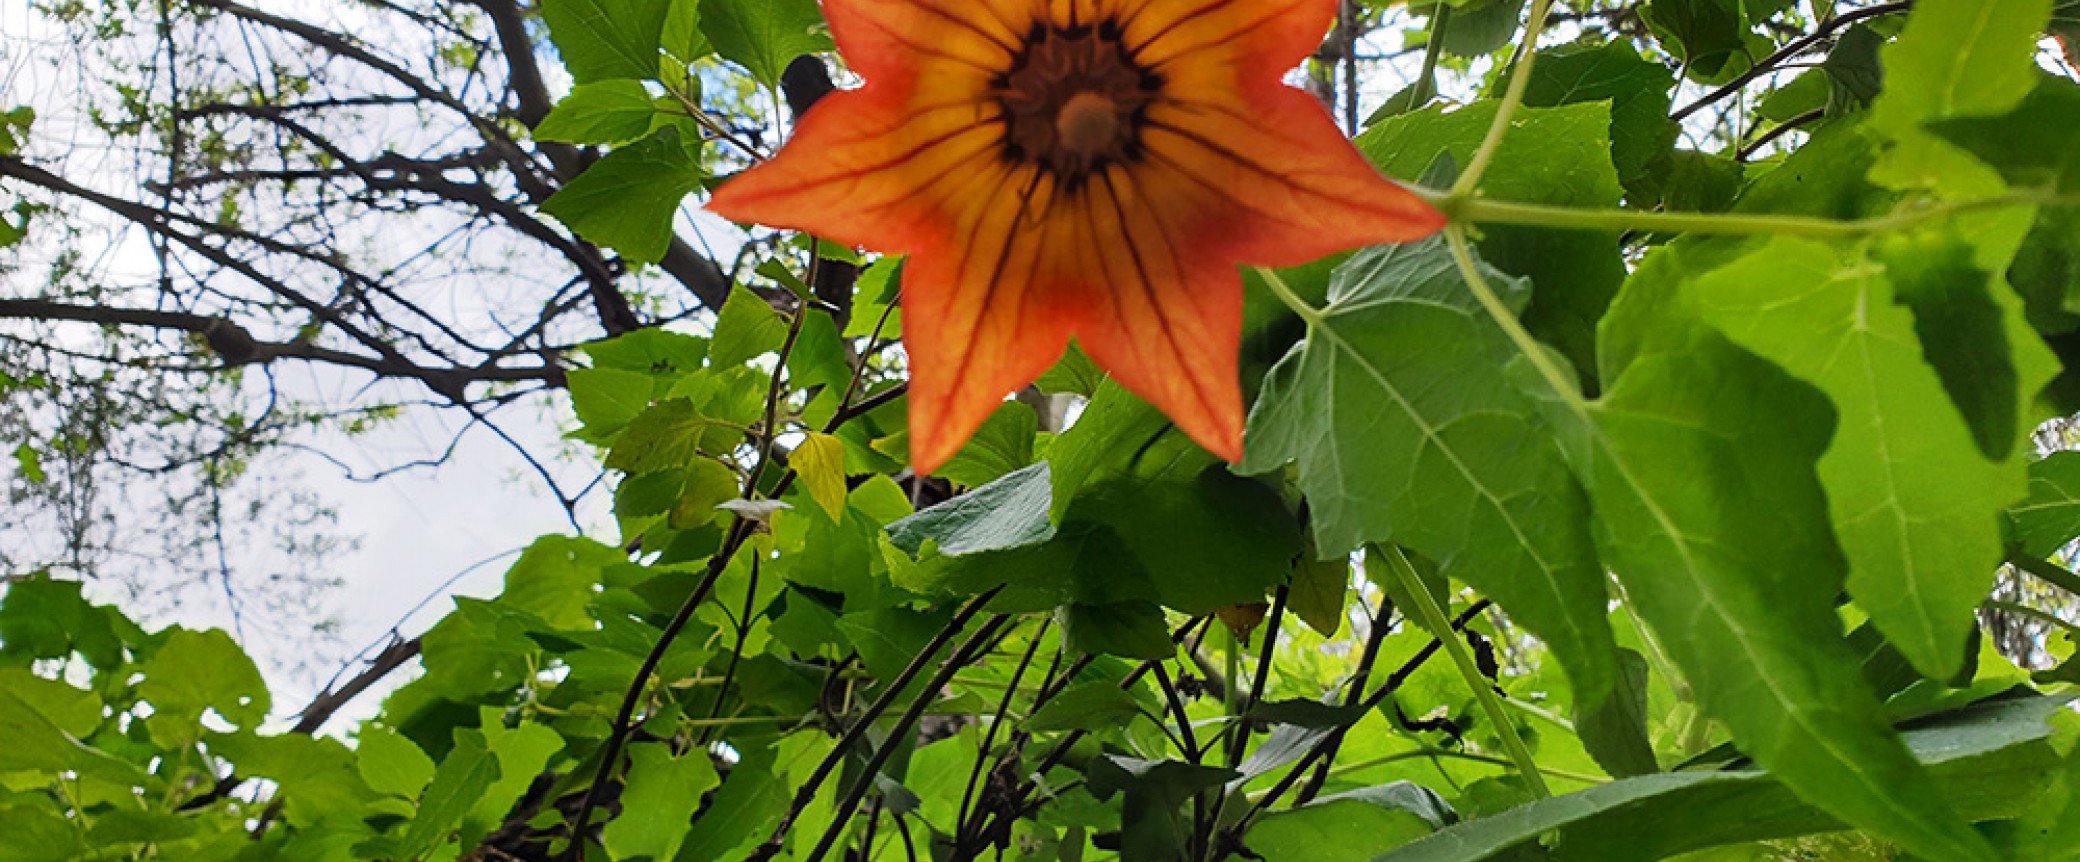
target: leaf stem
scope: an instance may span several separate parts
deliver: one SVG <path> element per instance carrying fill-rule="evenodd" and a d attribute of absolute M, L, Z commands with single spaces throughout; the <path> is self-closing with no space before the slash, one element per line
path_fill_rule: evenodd
<path fill-rule="evenodd" d="M 1254 267 L 1254 269 L 1277 298 L 1312 328 L 1320 323 L 1324 318 L 1324 312 L 1309 305 L 1306 300 L 1290 287 L 1275 270 L 1267 267 Z"/>
<path fill-rule="evenodd" d="M 2009 563 L 2018 569 L 2077 596 L 2080 596 L 2080 575 L 2056 563 L 2025 553 L 2016 553 L 2011 555 Z"/>
<path fill-rule="evenodd" d="M 1825 239 L 1853 239 L 1900 229 L 1965 212 L 2061 202 L 2038 193 L 2022 192 L 1952 201 L 1863 219 L 1845 220 L 1801 216 L 1735 213 L 1663 212 L 1624 209 L 1584 208 L 1484 199 L 1418 188 L 1416 192 L 1457 223 L 1497 223 L 1572 230 L 1627 231 L 1729 235 L 1786 235 Z"/>
<path fill-rule="evenodd" d="M 1551 795 L 1542 772 L 1519 733 L 1512 716 L 1491 682 L 1479 669 L 1464 640 L 1455 633 L 1451 622 L 1398 546 L 1387 544 L 1373 547 L 1383 552 L 1388 567 L 1412 601 L 1417 617 L 1425 628 L 1435 635 L 1473 691 L 1482 708 L 1493 724 L 1505 751 L 1536 797 L 1543 798 Z"/>
<path fill-rule="evenodd" d="M 1446 227 L 1444 233 L 1454 258 L 1469 289 L 1478 301 L 1519 350 L 1574 413 L 1587 416 L 1587 408 L 1574 377 L 1558 366 L 1548 351 L 1523 327 L 1522 323 L 1487 283 L 1475 262 L 1462 225 L 1455 223 Z"/>
<path fill-rule="evenodd" d="M 1488 131 L 1463 172 L 1451 188 L 1454 197 L 1471 196 L 1480 178 L 1494 157 L 1527 88 L 1535 59 L 1536 47 L 1550 10 L 1551 0 L 1534 0 L 1525 27 L 1525 34 L 1512 57 L 1509 83 Z"/>

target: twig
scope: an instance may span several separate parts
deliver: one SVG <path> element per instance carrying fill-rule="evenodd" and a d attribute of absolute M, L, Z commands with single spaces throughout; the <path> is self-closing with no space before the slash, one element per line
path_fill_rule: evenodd
<path fill-rule="evenodd" d="M 1680 122 L 1702 108 L 1738 92 L 1759 77 L 1772 71 L 1781 63 L 1801 53 L 1838 30 L 1860 20 L 1907 10 L 1912 6 L 1911 0 L 1900 0 L 1849 11 L 1820 23 L 1812 33 L 1790 42 L 1717 89 L 1672 113 L 1670 118 Z"/>

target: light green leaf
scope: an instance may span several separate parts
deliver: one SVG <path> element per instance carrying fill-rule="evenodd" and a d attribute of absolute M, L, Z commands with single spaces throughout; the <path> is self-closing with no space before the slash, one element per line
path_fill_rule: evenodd
<path fill-rule="evenodd" d="M 688 815 L 699 808 L 702 794 L 721 783 L 708 753 L 699 747 L 675 757 L 669 744 L 649 743 L 631 746 L 627 752 L 631 762 L 622 797 L 621 813 L 606 825 L 601 842 L 614 859 L 673 859 L 692 825 Z"/>
<path fill-rule="evenodd" d="M 509 607 L 533 613 L 549 625 L 559 629 L 590 630 L 595 623 L 586 609 L 601 581 L 603 568 L 627 562 L 627 557 L 619 550 L 585 538 L 545 534 L 531 543 L 506 574 L 499 602 Z"/>
<path fill-rule="evenodd" d="M 1031 463 L 1038 424 L 1037 413 L 1029 406 L 1019 401 L 1009 401 L 994 410 L 957 453 L 933 474 L 966 486 L 981 486 Z"/>
<path fill-rule="evenodd" d="M 475 729 L 461 728 L 454 732 L 455 744 L 442 761 L 420 802 L 418 813 L 408 825 L 397 856 L 412 859 L 420 858 L 444 844 L 459 844 L 455 829 L 500 775 L 498 763 L 487 748 L 483 733 Z"/>
<path fill-rule="evenodd" d="M 1831 444 L 1817 464 L 1836 534 L 1849 561 L 1849 590 L 1885 634 L 1925 674 L 1938 679 L 1952 676 L 1965 660 L 1965 633 L 1977 624 L 1972 612 L 1986 592 L 2004 551 L 1996 514 L 2027 491 L 2022 461 L 1990 462 L 1978 454 L 1971 429 L 1950 402 L 1934 369 L 1924 363 L 1911 312 L 1901 304 L 1882 264 L 1810 241 L 1779 237 L 1697 279 L 1687 290 L 1701 316 L 1741 344 L 1828 393 L 1839 417 Z M 2012 389 L 2005 411 L 2012 429 L 2016 411 Z M 1653 272 L 1683 265 L 1678 258 Z"/>
<path fill-rule="evenodd" d="M 675 126 L 665 126 L 632 144 L 615 149 L 543 201 L 540 208 L 589 241 L 614 249 L 628 259 L 652 264 L 662 258 L 672 237 L 674 216 L 683 197 L 699 187 L 704 173 Z"/>
<path fill-rule="evenodd" d="M 1421 817 L 1409 811 L 1384 807 L 1356 798 L 1332 798 L 1267 815 L 1250 826 L 1242 841 L 1264 862 L 1351 862 L 1430 834 L 1431 828 Z"/>
<path fill-rule="evenodd" d="M 1807 801 L 1933 860 L 1989 860 L 1993 852 L 1940 799 L 1933 784 L 1893 733 L 1861 674 L 1834 609 L 1845 567 L 1828 525 L 1826 495 L 1813 471 L 1835 428 L 1823 395 L 1689 317 L 1674 294 L 1649 274 L 1631 280 L 1603 325 L 1610 390 L 1582 411 L 1555 411 L 1564 442 L 1596 509 L 1596 538 L 1603 559 L 1617 574 L 1634 608 L 1687 678 L 1704 711 L 1727 724 L 1741 748 Z"/>
<path fill-rule="evenodd" d="M 371 788 L 379 792 L 416 799 L 435 774 L 435 764 L 415 743 L 392 730 L 372 724 L 364 724 L 357 732 L 356 763 L 358 771 Z"/>
<path fill-rule="evenodd" d="M 541 0 L 541 13 L 550 30 L 550 36 L 576 83 L 584 84 L 607 79 L 656 79 L 660 66 L 659 44 L 670 0 Z"/>
<path fill-rule="evenodd" d="M 782 70 L 797 55 L 832 50 L 832 45 L 815 0 L 700 0 L 700 27 L 720 55 L 745 67 L 757 80 L 769 86 L 776 85 Z"/>
<path fill-rule="evenodd" d="M 1577 703 L 1592 709 L 1610 695 L 1616 674 L 1616 643 L 1606 621 L 1606 590 L 1589 532 L 1587 504 L 1536 405 L 1515 387 L 1504 371 L 1514 348 L 1467 291 L 1442 240 L 1365 249 L 1337 270 L 1327 305 L 1303 342 L 1271 372 L 1250 418 L 1243 472 L 1262 472 L 1296 459 L 1319 554 L 1337 559 L 1365 542 L 1393 542 L 1416 551 L 1489 596 L 1551 647 L 1575 684 Z M 1520 303 L 1528 287 L 1489 269 L 1486 280 Z"/>
<path fill-rule="evenodd" d="M 1916 3 L 1900 37 L 1882 51 L 1885 87 L 1873 104 L 1871 129 L 1892 141 L 1870 174 L 1879 184 L 1895 188 L 1933 188 L 1948 194 L 1975 194 L 1999 189 L 1999 181 L 1985 166 L 1922 128 L 1922 124 L 1941 119 L 2002 114 L 2020 102 L 2036 83 L 2036 46 L 2049 16 L 2051 0 L 1924 0 Z"/>
<path fill-rule="evenodd" d="M 748 289 L 738 286 L 732 289 L 718 315 L 713 337 L 708 352 L 710 366 L 723 367 L 740 365 L 759 355 L 778 350 L 785 338 L 787 323 L 767 302 Z"/>
<path fill-rule="evenodd" d="M 658 113 L 649 92 L 640 82 L 626 79 L 614 79 L 574 86 L 534 128 L 536 139 L 580 144 L 604 144 L 617 145 L 640 138 L 649 131 Z"/>
<path fill-rule="evenodd" d="M 265 718 L 271 704 L 265 682 L 251 658 L 223 630 L 196 631 L 177 628 L 141 670 L 145 678 L 138 688 L 138 696 L 152 705 L 153 713 L 146 721 L 156 739 L 191 741 L 202 729 L 197 722 L 205 710 L 213 710 L 240 728 L 252 728 Z"/>
<path fill-rule="evenodd" d="M 700 413 L 688 399 L 673 398 L 651 406 L 629 423 L 607 455 L 604 466 L 631 473 L 638 473 L 689 466 L 699 458 L 699 444 L 704 433 L 727 424 Z"/>

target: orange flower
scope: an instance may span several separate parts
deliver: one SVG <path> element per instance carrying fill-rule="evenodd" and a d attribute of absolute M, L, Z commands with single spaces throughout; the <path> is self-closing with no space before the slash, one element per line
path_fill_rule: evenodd
<path fill-rule="evenodd" d="M 1380 176 L 1345 140 L 1316 99 L 1280 81 L 1323 37 L 1337 0 L 823 0 L 836 46 L 866 83 L 817 102 L 780 153 L 717 189 L 708 209 L 733 219 L 803 230 L 844 243 L 909 256 L 901 287 L 910 364 L 910 435 L 914 465 L 927 472 L 947 460 L 1006 395 L 1047 369 L 1074 336 L 1099 367 L 1170 416 L 1195 441 L 1230 461 L 1240 458 L 1243 414 L 1237 376 L 1242 290 L 1236 264 L 1293 266 L 1357 244 L 1413 240 L 1437 230 L 1445 219 L 1410 193 Z"/>

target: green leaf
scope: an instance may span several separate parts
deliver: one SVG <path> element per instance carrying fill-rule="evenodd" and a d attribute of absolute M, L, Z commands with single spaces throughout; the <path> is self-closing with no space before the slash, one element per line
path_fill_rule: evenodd
<path fill-rule="evenodd" d="M 1388 542 L 1405 546 L 1441 564 L 1444 576 L 1457 577 L 1493 598 L 1524 626 L 1549 644 L 1575 684 L 1577 702 L 1590 709 L 1610 696 L 1616 676 L 1616 643 L 1609 628 L 1604 578 L 1589 531 L 1588 506 L 1535 403 L 1515 387 L 1504 370 L 1515 349 L 1471 296 L 1441 239 L 1365 249 L 1337 270 L 1321 319 L 1310 324 L 1308 338 L 1272 371 L 1250 416 L 1243 472 L 1263 472 L 1297 460 L 1318 552 L 1337 558 L 1364 542 Z M 1489 269 L 1485 278 L 1519 303 L 1527 286 Z"/>
<path fill-rule="evenodd" d="M 1666 50 L 1680 59 L 1685 76 L 1707 84 L 1724 82 L 1747 70 L 1771 47 L 1767 41 L 1753 38 L 1740 0 L 1650 0 L 1638 13 Z"/>
<path fill-rule="evenodd" d="M 55 580 L 43 574 L 12 582 L 0 599 L 0 657 L 25 665 L 32 659 L 66 659 L 76 651 L 92 668 L 112 670 L 124 662 L 124 644 L 111 619 L 121 619 L 112 609 L 92 605 L 82 597 L 80 582 Z"/>
<path fill-rule="evenodd" d="M 1242 841 L 1265 862 L 1349 862 L 1430 834 L 1431 826 L 1421 817 L 1409 811 L 1378 805 L 1362 799 L 1345 797 L 1318 799 L 1309 804 L 1269 814 L 1250 826 Z"/>
<path fill-rule="evenodd" d="M 1546 849 L 1542 857 L 1558 862 L 1640 862 L 1671 857 L 1695 849 L 1842 829 L 1845 824 L 1800 800 L 1768 773 L 1750 769 L 1667 773 L 1619 780 L 1586 790 L 1529 803 L 1492 816 L 1466 821 L 1375 857 L 1375 862 L 1461 862 L 1508 857 L 1509 848 Z M 1988 819 L 2012 816 L 2032 799 L 2057 761 L 2045 739 L 2051 732 L 2044 719 L 2059 707 L 2057 698 L 2027 698 L 1968 707 L 1905 733 L 1906 745 L 1940 777 L 1946 799 L 1969 817 Z"/>
<path fill-rule="evenodd" d="M 585 438 L 595 442 L 608 442 L 651 404 L 655 383 L 648 374 L 612 368 L 579 368 L 568 371 L 573 409 L 584 426 Z"/>
<path fill-rule="evenodd" d="M 788 324 L 769 304 L 747 288 L 734 286 L 718 314 L 713 337 L 708 350 L 708 359 L 711 366 L 722 367 L 741 365 L 762 354 L 777 351 L 785 340 Z"/>
<path fill-rule="evenodd" d="M 1508 45 L 1520 27 L 1526 0 L 1445 0 L 1454 9 L 1443 31 L 1442 49 L 1448 54 L 1461 57 L 1481 57 Z"/>
<path fill-rule="evenodd" d="M 534 129 L 535 139 L 580 144 L 603 144 L 618 145 L 643 137 L 650 129 L 658 113 L 649 92 L 640 82 L 626 79 L 613 79 L 575 86 L 568 95 L 562 98 Z"/>
<path fill-rule="evenodd" d="M 674 398 L 649 407 L 631 421 L 610 450 L 604 463 L 606 467 L 632 473 L 639 473 L 691 466 L 700 457 L 700 444 L 703 433 L 713 429 L 730 427 L 726 422 L 703 415 L 688 399 Z"/>
<path fill-rule="evenodd" d="M 700 0 L 700 22 L 702 30 L 720 55 L 746 68 L 760 82 L 769 86 L 777 85 L 780 73 L 793 58 L 799 55 L 832 50 L 832 45 L 815 0 Z"/>
<path fill-rule="evenodd" d="M 2025 468 L 2018 458 L 2005 464 L 1980 457 L 1972 428 L 1951 405 L 1937 371 L 1924 362 L 1913 319 L 1884 268 L 1859 256 L 1806 240 L 1779 237 L 1696 279 L 1689 292 L 1703 318 L 1721 328 L 1729 337 L 1828 393 L 1840 417 L 1833 441 L 1817 465 L 1836 532 L 1849 561 L 1848 589 L 1886 635 L 1924 673 L 1936 679 L 1951 676 L 1964 662 L 1965 633 L 1976 624 L 1973 614 L 2005 553 L 1996 513 L 2026 493 Z M 2012 436 L 2016 414 L 2013 365 L 2007 365 L 2008 404 L 1996 407 Z M 1965 347 L 1983 351 L 2006 347 L 1995 341 Z M 1980 393 L 1997 378 L 1964 383 Z M 1933 326 L 1965 324 L 1935 317 Z M 1684 266 L 1679 258 L 1654 272 Z M 1990 324 L 1999 333 L 1998 307 Z"/>
<path fill-rule="evenodd" d="M 361 810 L 379 798 L 358 772 L 355 754 L 337 739 L 291 734 L 263 737 L 244 731 L 234 734 L 210 734 L 206 741 L 213 753 L 231 759 L 240 775 L 273 781 L 278 785 L 284 818 L 291 826 L 308 827 L 344 812 Z"/>
<path fill-rule="evenodd" d="M 601 842 L 614 859 L 673 859 L 692 825 L 687 814 L 699 809 L 702 795 L 721 783 L 709 754 L 699 746 L 677 757 L 668 743 L 646 743 L 631 746 L 627 752 L 631 763 L 621 799 L 621 813 L 605 826 Z"/>
<path fill-rule="evenodd" d="M 8 742 L 0 747 L 0 773 L 32 772 L 51 778 L 74 771 L 127 785 L 142 778 L 142 773 L 129 763 L 87 746 L 60 728 L 43 704 L 26 699 L 21 691 L 0 687 L 0 732 Z"/>
<path fill-rule="evenodd" d="M 545 534 L 531 543 L 505 575 L 504 588 L 497 601 L 508 607 L 532 613 L 553 628 L 573 630 L 591 630 L 595 622 L 587 609 L 602 579 L 602 569 L 626 563 L 628 558 L 620 550 L 589 539 Z"/>
<path fill-rule="evenodd" d="M 1239 776 L 1234 771 L 1178 761 L 1144 760 L 1103 754 L 1092 760 L 1087 776 L 1091 792 L 1102 800 L 1124 792 L 1119 822 L 1123 825 L 1120 858 L 1151 861 L 1183 859 L 1188 822 L 1180 809 L 1193 795 Z"/>
<path fill-rule="evenodd" d="M 1034 442 L 1037 434 L 1038 416 L 1031 407 L 1021 402 L 1011 401 L 998 406 L 956 454 L 933 474 L 963 485 L 980 486 L 1032 463 Z"/>
<path fill-rule="evenodd" d="M 1870 175 L 1882 185 L 1895 188 L 1933 188 L 1949 194 L 1985 193 L 1995 181 L 1983 166 L 1920 126 L 1936 119 L 2003 114 L 2017 105 L 2037 81 L 2036 46 L 2049 15 L 2051 0 L 1926 0 L 1916 3 L 1901 35 L 1881 53 L 1886 86 L 1873 105 L 1870 128 L 1892 140 Z"/>
<path fill-rule="evenodd" d="M 607 79 L 653 79 L 659 75 L 659 44 L 670 0 L 541 0 L 541 13 L 564 64 L 579 85 Z"/>
<path fill-rule="evenodd" d="M 1980 452 L 1992 461 L 2008 461 L 2021 437 L 2017 427 L 2029 417 L 2017 414 L 2021 407 L 2016 356 L 2007 336 L 2010 329 L 2026 333 L 2028 328 L 2018 320 L 2010 327 L 1990 274 L 1976 262 L 1974 245 L 1953 234 L 1939 233 L 1928 236 L 1898 236 L 1879 242 L 1872 252 L 1884 264 L 1897 302 L 1911 310 L 1922 354 L 1968 426 Z M 2032 380 L 2031 390 L 2045 381 Z"/>
<path fill-rule="evenodd" d="M 442 761 L 420 802 L 417 816 L 410 821 L 396 857 L 401 858 L 419 858 L 445 844 L 459 843 L 455 829 L 500 776 L 498 763 L 487 747 L 483 732 L 465 728 L 454 731 L 454 745 Z"/>
<path fill-rule="evenodd" d="M 1932 859 L 1992 860 L 1991 850 L 1936 795 L 1934 786 L 1897 739 L 1864 681 L 1834 609 L 1845 566 L 1828 528 L 1827 499 L 1813 469 L 1835 430 L 1830 408 L 1823 395 L 1691 318 L 1671 291 L 1648 273 L 1629 281 L 1604 324 L 1608 393 L 1581 412 L 1555 412 L 1569 456 L 1591 496 L 1601 557 L 1616 573 L 1634 607 L 1684 674 L 1706 713 L 1726 723 L 1740 747 L 1806 800 Z"/>
<path fill-rule="evenodd" d="M 1125 726 L 1141 715 L 1141 707 L 1129 693 L 1110 681 L 1091 681 L 1073 685 L 1050 699 L 1019 725 L 1027 733 L 1041 733 L 1069 730 L 1091 731 Z"/>
<path fill-rule="evenodd" d="M 365 724 L 357 730 L 358 744 L 355 750 L 357 769 L 370 788 L 379 792 L 416 799 L 435 774 L 435 764 L 417 745 L 394 731 L 372 724 Z"/>
<path fill-rule="evenodd" d="M 653 327 L 635 330 L 615 337 L 586 344 L 583 349 L 597 369 L 613 369 L 669 378 L 696 371 L 703 366 L 709 344 L 705 338 Z"/>
<path fill-rule="evenodd" d="M 1347 556 L 1333 556 L 1329 559 L 1320 559 L 1311 535 L 1303 537 L 1303 548 L 1295 562 L 1289 581 L 1288 608 L 1307 625 L 1325 638 L 1334 639 L 1344 622 L 1350 576 L 1350 562 Z"/>
<path fill-rule="evenodd" d="M 1044 461 L 1006 475 L 968 493 L 887 525 L 888 535 L 897 547 L 913 555 L 920 553 L 929 538 L 941 553 L 955 555 L 1020 548 L 1045 542 L 1056 534 L 1055 525 L 1046 517 L 1051 499 L 1050 465 Z"/>
<path fill-rule="evenodd" d="M 540 208 L 589 241 L 611 248 L 630 260 L 651 263 L 661 260 L 672 237 L 674 216 L 683 197 L 700 187 L 704 173 L 695 157 L 687 149 L 676 126 L 665 126 L 632 144 L 615 149 L 543 201 Z"/>
<path fill-rule="evenodd" d="M 1530 280 L 1533 292 L 1523 315 L 1524 325 L 1536 336 L 1568 356 L 1593 392 L 1596 325 L 1626 274 L 1616 233 L 1485 224 L 1478 251 L 1497 270 Z M 1613 106 L 1599 101 L 1517 110 L 1480 185 L 1483 194 L 1499 199 L 1567 206 L 1608 208 L 1616 206 L 1625 193 L 1612 159 Z M 1358 137 L 1355 142 L 1387 175 L 1409 181 L 1419 181 L 1441 155 L 1448 155 L 1454 164 L 1467 165 L 1492 124 L 1497 105 L 1484 100 L 1447 113 L 1441 105 L 1384 121 Z"/>
<path fill-rule="evenodd" d="M 36 112 L 31 106 L 21 105 L 4 111 L 0 111 L 0 155 L 13 155 L 18 152 L 36 118 Z"/>
<path fill-rule="evenodd" d="M 1060 607 L 1056 615 L 1066 650 L 1097 655 L 1108 654 L 1131 658 L 1162 660 L 1175 656 L 1176 649 L 1170 639 L 1162 609 L 1152 602 L 1132 601 L 1099 605 L 1069 604 Z"/>
<path fill-rule="evenodd" d="M 1107 375 L 1073 341 L 1055 364 L 1035 380 L 1035 386 L 1045 393 L 1072 393 L 1090 397 L 1095 395 Z"/>
<path fill-rule="evenodd" d="M 702 814 L 694 820 L 691 832 L 686 835 L 676 862 L 708 862 L 712 860 L 741 858 L 747 843 L 765 840 L 773 825 L 788 808 L 789 800 L 787 774 L 773 774 L 775 756 L 771 749 L 763 748 L 746 752 L 744 757 L 728 774 Z"/>
<path fill-rule="evenodd" d="M 138 688 L 138 696 L 152 705 L 153 713 L 146 721 L 156 739 L 192 741 L 201 730 L 198 721 L 205 710 L 213 710 L 237 727 L 252 728 L 265 718 L 271 704 L 265 682 L 251 658 L 223 630 L 196 631 L 178 628 L 140 669 L 145 678 Z"/>
<path fill-rule="evenodd" d="M 1540 52 L 1525 90 L 1524 105 L 1540 108 L 1608 100 L 1610 104 L 1609 140 L 1611 145 L 1611 160 L 1621 183 L 1629 190 L 1634 189 L 1648 171 L 1649 162 L 1669 149 L 1677 137 L 1677 124 L 1668 118 L 1675 78 L 1663 64 L 1643 58 L 1627 41 L 1616 41 L 1599 44 L 1567 46 Z"/>
<path fill-rule="evenodd" d="M 2014 540 L 2025 554 L 2039 558 L 2049 558 L 2080 534 L 2080 452 L 2062 451 L 2052 453 L 2029 465 L 2029 493 L 2027 501 L 2008 510 L 2007 515 Z"/>
<path fill-rule="evenodd" d="M 899 294 L 899 274 L 902 268 L 902 258 L 892 255 L 884 255 L 862 270 L 855 283 L 854 308 L 842 333 L 847 338 L 865 338 L 875 334 L 878 324 L 880 339 L 890 342 L 902 336 L 902 312 L 896 304 Z"/>

